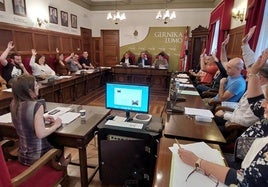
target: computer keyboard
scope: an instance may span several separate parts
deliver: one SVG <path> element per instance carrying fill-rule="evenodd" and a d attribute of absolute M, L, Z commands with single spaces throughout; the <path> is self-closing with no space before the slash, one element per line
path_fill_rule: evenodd
<path fill-rule="evenodd" d="M 142 129 L 143 125 L 144 124 L 138 123 L 129 122 L 121 121 L 107 120 L 105 124 L 106 125 L 114 126 L 118 127 L 122 127 L 138 129 Z"/>

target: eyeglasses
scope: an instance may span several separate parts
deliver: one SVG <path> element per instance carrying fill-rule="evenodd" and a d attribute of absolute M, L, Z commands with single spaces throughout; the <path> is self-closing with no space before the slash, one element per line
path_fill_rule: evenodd
<path fill-rule="evenodd" d="M 200 169 L 202 168 L 196 167 L 194 170 L 189 173 L 185 181 L 186 182 L 187 182 L 191 175 L 195 172 L 201 173 L 202 174 L 206 176 L 216 184 L 215 187 L 218 187 L 219 183 L 219 181 L 215 176 L 211 175 L 207 175 L 204 171 L 205 170 Z"/>

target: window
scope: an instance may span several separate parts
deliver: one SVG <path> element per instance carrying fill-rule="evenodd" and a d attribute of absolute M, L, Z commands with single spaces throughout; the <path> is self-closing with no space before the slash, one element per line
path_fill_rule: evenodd
<path fill-rule="evenodd" d="M 265 4 L 265 9 L 264 11 L 262 24 L 258 40 L 257 46 L 255 52 L 255 59 L 257 59 L 261 54 L 264 49 L 268 48 L 268 42 L 267 38 L 268 28 L 268 3 Z"/>
<path fill-rule="evenodd" d="M 218 42 L 219 34 L 219 30 L 220 20 L 217 20 L 215 24 L 213 37 L 211 46 L 210 50 L 210 54 L 211 54 L 215 51 L 217 50 Z"/>

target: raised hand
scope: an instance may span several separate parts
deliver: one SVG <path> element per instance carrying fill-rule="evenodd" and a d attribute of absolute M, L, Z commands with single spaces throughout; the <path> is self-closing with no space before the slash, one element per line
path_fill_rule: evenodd
<path fill-rule="evenodd" d="M 252 37 L 255 31 L 256 27 L 257 26 L 252 26 L 254 27 L 251 27 L 249 31 L 242 40 L 242 44 L 244 45 L 247 44 Z"/>
<path fill-rule="evenodd" d="M 32 49 L 31 51 L 33 56 L 36 56 L 37 52 L 36 49 Z"/>
<path fill-rule="evenodd" d="M 268 48 L 266 48 L 262 53 L 257 60 L 251 67 L 250 73 L 251 72 L 253 74 L 257 74 L 262 67 L 264 67 L 268 58 Z"/>
<path fill-rule="evenodd" d="M 14 48 L 15 46 L 13 42 L 14 41 L 10 41 L 8 44 L 7 48 L 10 50 Z"/>
<path fill-rule="evenodd" d="M 226 46 L 228 44 L 230 37 L 230 35 L 228 34 L 225 40 L 222 42 L 222 46 Z"/>

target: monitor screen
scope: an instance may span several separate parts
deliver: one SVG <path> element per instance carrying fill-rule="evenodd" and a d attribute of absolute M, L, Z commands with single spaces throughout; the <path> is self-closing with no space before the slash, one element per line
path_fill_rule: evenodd
<path fill-rule="evenodd" d="M 149 112 L 149 102 L 150 90 L 148 85 L 138 85 L 119 83 L 106 83 L 106 108 L 111 109 L 122 110 L 130 112 L 147 113 Z"/>

